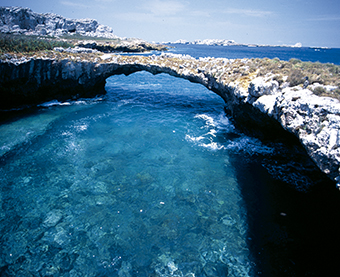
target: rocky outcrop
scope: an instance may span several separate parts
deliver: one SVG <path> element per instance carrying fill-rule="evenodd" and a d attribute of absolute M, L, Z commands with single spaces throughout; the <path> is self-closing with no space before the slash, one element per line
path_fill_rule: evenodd
<path fill-rule="evenodd" d="M 307 151 L 309 155 L 315 162 L 322 171 L 340 184 L 340 121 L 340 104 L 338 100 L 327 97 L 320 97 L 313 94 L 310 90 L 297 87 L 292 88 L 288 87 L 278 91 L 276 81 L 264 83 L 258 91 L 262 92 L 257 94 L 254 90 L 258 84 L 258 80 L 253 84 L 251 83 L 249 87 L 249 96 L 243 99 L 244 102 L 248 102 L 255 108 L 279 122 L 283 128 L 296 136 Z"/>
<path fill-rule="evenodd" d="M 164 51 L 168 50 L 167 46 L 159 44 L 149 43 L 143 40 L 137 39 L 131 40 L 120 40 L 119 42 L 101 41 L 96 41 L 92 40 L 92 41 L 87 40 L 83 41 L 79 41 L 76 45 L 78 47 L 97 50 L 101 52 L 109 53 L 114 52 L 142 52 L 155 50 L 158 51 Z"/>
<path fill-rule="evenodd" d="M 9 55 L 4 55 L 0 65 L 0 109 L 7 109 L 54 99 L 65 99 L 75 97 L 87 96 L 103 92 L 106 77 L 116 74 L 130 74 L 134 72 L 144 70 L 154 74 L 165 73 L 201 84 L 220 95 L 226 101 L 226 107 L 234 119 L 249 129 L 262 128 L 274 136 L 285 130 L 297 137 L 317 166 L 340 186 L 340 102 L 335 99 L 313 95 L 310 90 L 299 87 L 288 87 L 284 82 L 280 85 L 270 74 L 259 78 L 254 74 L 246 71 L 251 67 L 252 60 L 234 60 L 211 58 L 205 58 L 195 59 L 189 56 L 166 54 L 158 56 L 126 56 L 98 53 L 76 54 L 62 53 L 54 51 L 39 57 L 16 57 Z M 240 73 L 242 67 L 244 71 Z"/>
<path fill-rule="evenodd" d="M 156 51 L 163 51 L 167 50 L 167 46 L 148 42 L 140 39 L 130 38 L 120 38 L 113 34 L 113 31 L 110 27 L 99 24 L 95 19 L 68 19 L 58 15 L 49 13 L 43 14 L 35 13 L 28 8 L 12 7 L 0 7 L 0 33 L 13 34 L 21 34 L 26 35 L 59 37 L 63 35 L 67 35 L 68 40 L 73 45 L 80 48 L 85 48 L 105 52 L 143 52 L 155 50 Z M 73 37 L 76 34 L 85 37 L 93 37 L 93 40 L 80 40 L 76 42 L 75 38 L 79 38 L 79 36 Z M 79 49 L 69 51 L 79 52 Z M 61 38 L 65 42 L 65 36 Z M 107 40 L 103 40 L 102 38 L 107 38 Z M 82 52 L 87 51 L 82 49 Z M 96 40 L 94 38 L 101 38 Z"/>
<path fill-rule="evenodd" d="M 28 8 L 16 7 L 0 7 L 0 32 L 5 33 L 15 33 L 31 35 L 54 36 L 59 36 L 67 34 L 77 34 L 85 36 L 96 37 L 116 38 L 113 32 L 112 28 L 99 24 L 95 19 L 70 19 L 62 17 L 62 16 L 50 13 L 44 13 L 42 14 L 34 12 Z"/>

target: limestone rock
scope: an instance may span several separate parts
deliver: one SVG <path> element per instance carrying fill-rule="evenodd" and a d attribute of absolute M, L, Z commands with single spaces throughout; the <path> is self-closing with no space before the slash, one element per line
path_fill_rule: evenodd
<path fill-rule="evenodd" d="M 340 184 L 340 104 L 338 100 L 332 98 L 316 96 L 308 89 L 286 87 L 281 89 L 275 81 L 258 78 L 251 81 L 248 89 L 239 85 L 237 81 L 224 84 L 219 78 L 219 74 L 212 74 L 224 70 L 216 65 L 214 58 L 206 62 L 191 57 L 166 54 L 158 56 L 142 57 L 134 56 L 124 57 L 119 55 L 90 53 L 83 56 L 80 55 L 76 57 L 62 53 L 61 58 L 43 58 L 29 57 L 15 58 L 8 54 L 3 55 L 3 59 L 0 64 L 0 89 L 1 93 L 0 109 L 10 108 L 26 104 L 35 104 L 39 102 L 74 97 L 84 97 L 88 93 L 92 93 L 104 88 L 106 78 L 112 75 L 119 74 L 128 75 L 137 71 L 145 70 L 153 74 L 165 73 L 204 85 L 220 95 L 225 101 L 231 115 L 238 114 L 238 120 L 248 126 L 254 123 L 275 133 L 278 129 L 281 133 L 285 130 L 294 135 L 298 138 L 308 154 L 319 168 L 332 179 Z M 51 220 L 46 218 L 46 224 L 51 225 L 58 216 L 51 215 Z"/>
<path fill-rule="evenodd" d="M 15 7 L 0 7 L 0 32 L 7 33 L 16 33 L 32 35 L 39 35 L 60 36 L 64 34 L 78 34 L 86 36 L 97 37 L 116 38 L 111 28 L 100 24 L 95 19 L 68 19 L 56 14 L 48 13 L 39 14 L 34 12 L 29 8 Z"/>
<path fill-rule="evenodd" d="M 279 121 L 284 128 L 298 137 L 308 153 L 317 164 L 321 170 L 333 178 L 337 178 L 340 165 L 340 104 L 338 100 L 326 97 L 319 97 L 315 95 L 308 89 L 295 91 L 294 88 L 285 88 L 275 104 L 275 113 L 271 114 Z"/>
<path fill-rule="evenodd" d="M 248 92 L 251 96 L 256 97 L 260 97 L 264 95 L 271 95 L 276 93 L 278 89 L 279 85 L 277 81 L 264 81 L 266 80 L 262 77 L 258 77 L 251 81 L 248 88 Z"/>

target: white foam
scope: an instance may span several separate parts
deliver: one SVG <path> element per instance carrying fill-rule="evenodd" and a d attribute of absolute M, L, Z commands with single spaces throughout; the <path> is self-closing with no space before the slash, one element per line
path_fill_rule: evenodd
<path fill-rule="evenodd" d="M 59 106 L 63 106 L 78 105 L 85 105 L 89 103 L 95 103 L 99 101 L 101 101 L 104 99 L 101 97 L 96 97 L 94 98 L 90 98 L 86 99 L 86 98 L 73 101 L 69 101 L 61 102 L 57 100 L 52 100 L 38 105 L 38 107 L 46 107 Z"/>
<path fill-rule="evenodd" d="M 196 118 L 204 120 L 206 125 L 203 127 L 209 128 L 213 127 L 218 129 L 222 129 L 227 131 L 229 132 L 234 131 L 235 128 L 231 123 L 224 113 L 220 113 L 218 116 L 214 116 L 216 117 L 206 114 L 198 114 L 193 118 Z"/>
<path fill-rule="evenodd" d="M 245 136 L 243 136 L 239 138 L 229 142 L 225 148 L 225 149 L 234 151 L 235 152 L 244 152 L 248 154 L 270 154 L 274 152 L 274 149 L 270 147 L 263 145 L 259 140 Z"/>
<path fill-rule="evenodd" d="M 207 126 L 211 126 L 215 127 L 216 125 L 215 121 L 214 121 L 213 117 L 209 116 L 206 114 L 201 114 L 197 115 L 193 118 L 199 118 L 204 120 Z"/>
<path fill-rule="evenodd" d="M 187 134 L 185 137 L 186 140 L 199 146 L 213 151 L 220 150 L 229 150 L 236 153 L 241 152 L 246 153 L 250 155 L 257 154 L 269 154 L 273 153 L 274 149 L 264 145 L 257 139 L 242 135 L 240 137 L 229 140 L 222 142 L 215 141 L 219 132 L 228 133 L 235 133 L 235 127 L 231 124 L 229 120 L 225 115 L 222 113 L 217 116 L 213 116 L 206 114 L 198 114 L 193 117 L 204 120 L 204 125 L 200 129 L 206 130 L 206 133 L 196 136 Z"/>
<path fill-rule="evenodd" d="M 44 107 L 58 106 L 62 106 L 71 105 L 71 103 L 69 102 L 60 102 L 56 100 L 51 100 L 53 101 L 46 102 L 42 104 L 41 104 L 37 106 Z"/>
<path fill-rule="evenodd" d="M 207 148 L 211 150 L 218 150 L 225 149 L 225 147 L 224 146 L 220 144 L 215 142 L 212 142 L 207 144 L 203 143 L 198 145 L 201 146 L 205 148 Z"/>
<path fill-rule="evenodd" d="M 196 137 L 188 135 L 186 135 L 185 138 L 187 141 L 194 142 L 198 142 L 202 140 L 203 139 L 205 138 L 202 136 Z"/>

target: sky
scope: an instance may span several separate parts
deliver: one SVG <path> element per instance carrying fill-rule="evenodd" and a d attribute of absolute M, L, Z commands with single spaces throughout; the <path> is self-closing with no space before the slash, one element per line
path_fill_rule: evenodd
<path fill-rule="evenodd" d="M 50 12 L 74 19 L 87 18 L 95 19 L 101 24 L 110 26 L 118 37 L 132 37 L 139 38 L 152 42 L 167 42 L 182 39 L 190 41 L 198 39 L 226 39 L 241 43 L 279 45 L 293 45 L 300 42 L 304 46 L 311 46 L 340 48 L 340 0 L 256 0 L 129 0 L 0 0 L 0 6 L 15 6 L 28 7 L 35 12 L 42 13 Z"/>

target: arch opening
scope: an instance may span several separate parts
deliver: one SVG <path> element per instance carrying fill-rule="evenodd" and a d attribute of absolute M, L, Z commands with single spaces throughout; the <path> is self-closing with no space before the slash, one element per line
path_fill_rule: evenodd
<path fill-rule="evenodd" d="M 21 128 L 33 123 L 41 128 L 2 156 L 0 174 L 3 187 L 3 199 L 12 208 L 4 211 L 4 235 L 17 237 L 30 226 L 32 232 L 25 232 L 26 240 L 32 242 L 30 249 L 46 245 L 57 250 L 55 262 L 66 253 L 72 257 L 69 268 L 83 274 L 108 274 L 115 272 L 143 273 L 146 277 L 152 274 L 178 275 L 197 274 L 209 276 L 238 275 L 252 276 L 259 271 L 279 274 L 283 266 L 291 272 L 315 272 L 315 263 L 308 261 L 324 247 L 325 240 L 315 241 L 315 235 L 326 229 L 332 230 L 328 215 L 338 219 L 336 204 L 330 204 L 329 193 L 308 194 L 312 200 L 306 202 L 302 213 L 301 202 L 305 200 L 304 194 L 273 178 L 262 167 L 265 161 L 274 166 L 269 169 L 277 175 L 286 176 L 279 165 L 280 159 L 272 155 L 273 147 L 238 131 L 224 114 L 224 101 L 200 85 L 163 74 L 154 76 L 146 72 L 139 72 L 128 76 L 115 76 L 107 80 L 107 94 L 95 99 L 79 99 L 54 105 L 45 105 L 34 118 L 27 118 L 20 124 Z M 315 250 L 300 254 L 312 240 Z M 6 244 L 3 251 L 12 254 L 12 244 Z M 35 237 L 36 229 L 45 232 L 41 239 Z M 328 206 L 324 207 L 320 195 L 327 197 Z M 306 221 L 314 225 L 312 231 L 307 224 L 295 224 Z M 73 256 L 75 244 L 82 248 Z M 286 248 L 294 240 L 293 252 Z M 5 231 L 15 229 L 17 233 L 8 235 Z M 295 221 L 283 220 L 295 216 Z M 272 233 L 279 234 L 277 239 L 272 237 Z M 16 213 L 23 219 L 18 222 Z M 10 264 L 12 271 L 17 264 Z M 24 254 L 30 258 L 31 251 Z"/>

